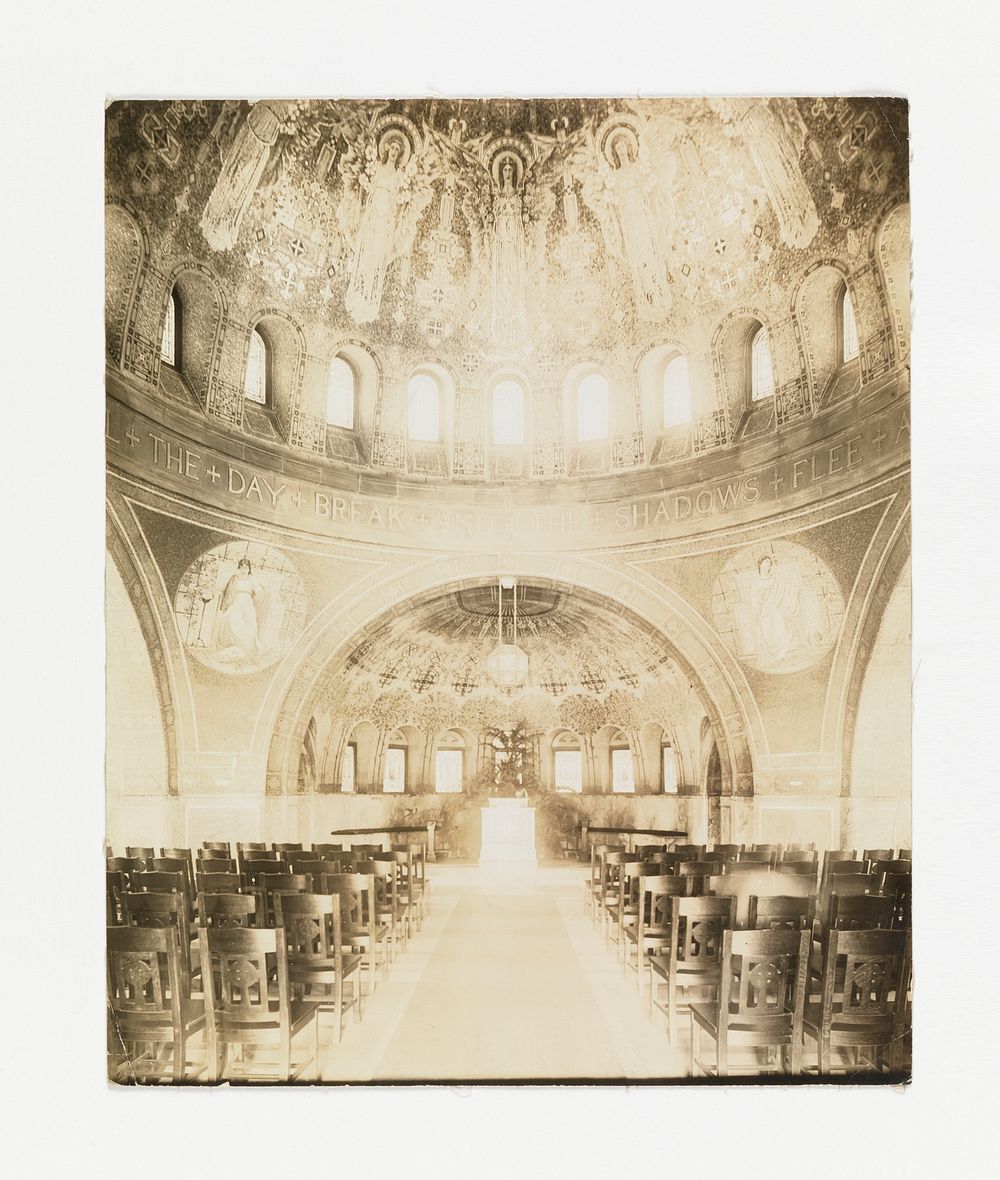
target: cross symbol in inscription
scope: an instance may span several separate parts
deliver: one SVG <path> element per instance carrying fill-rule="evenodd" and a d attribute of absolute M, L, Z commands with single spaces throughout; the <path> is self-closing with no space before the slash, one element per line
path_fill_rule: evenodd
<path fill-rule="evenodd" d="M 779 473 L 777 469 L 775 469 L 771 480 L 770 485 L 774 493 L 777 494 L 779 490 L 783 485 L 784 481 L 783 477 Z"/>
<path fill-rule="evenodd" d="M 207 472 L 213 483 L 221 478 L 221 474 L 217 469 L 213 463 L 207 471 Z"/>
<path fill-rule="evenodd" d="M 416 518 L 417 524 L 421 527 L 427 527 L 430 523 L 430 519 L 425 511 L 421 511 Z"/>
<path fill-rule="evenodd" d="M 290 496 L 290 499 L 296 509 L 300 509 L 303 501 L 302 495 L 300 490 L 296 489 Z"/>
<path fill-rule="evenodd" d="M 299 257 L 304 253 L 305 247 L 301 238 L 297 237 L 291 240 L 289 244 L 289 249 L 294 257 Z"/>
<path fill-rule="evenodd" d="M 126 438 L 129 442 L 131 448 L 134 448 L 140 442 L 140 438 L 134 429 L 134 425 L 130 424 L 129 428 L 125 435 Z"/>
<path fill-rule="evenodd" d="M 881 452 L 882 447 L 888 437 L 884 430 L 882 423 L 879 423 L 876 433 L 873 435 L 872 442 L 878 451 Z"/>

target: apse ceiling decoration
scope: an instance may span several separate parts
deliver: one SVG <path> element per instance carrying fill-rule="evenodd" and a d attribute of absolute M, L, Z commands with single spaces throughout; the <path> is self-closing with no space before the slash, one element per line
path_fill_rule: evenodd
<path fill-rule="evenodd" d="M 818 555 L 804 546 L 779 540 L 741 550 L 729 558 L 713 583 L 712 608 L 716 626 L 724 641 L 741 661 L 757 671 L 775 674 L 798 672 L 817 664 L 830 650 L 840 630 L 844 609 L 843 595 L 832 571 Z"/>
<path fill-rule="evenodd" d="M 776 303 L 784 299 L 787 276 L 815 257 L 848 257 L 906 164 L 902 108 L 865 99 L 509 100 L 263 101 L 116 102 L 108 114 L 108 176 L 111 193 L 140 206 L 165 234 L 160 246 L 173 258 L 202 258 L 258 306 L 287 306 L 301 317 L 360 332 L 380 346 L 436 348 L 469 373 L 493 357 L 542 359 L 559 349 L 612 349 L 671 324 L 678 336 L 698 315 L 714 316 L 738 305 L 750 285 Z"/>
<path fill-rule="evenodd" d="M 175 619 L 186 650 L 206 667 L 229 674 L 245 674 L 263 671 L 282 657 L 301 632 L 308 607 L 303 581 L 291 560 L 277 548 L 253 542 L 233 541 L 209 549 L 190 564 L 179 584 L 174 601 Z"/>

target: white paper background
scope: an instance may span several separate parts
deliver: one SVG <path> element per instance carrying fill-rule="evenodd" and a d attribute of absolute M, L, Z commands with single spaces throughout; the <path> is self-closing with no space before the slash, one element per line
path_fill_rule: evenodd
<path fill-rule="evenodd" d="M 3 86 L 3 393 L 6 412 L 4 634 L 6 751 L 3 773 L 5 945 L 0 1040 L 9 1175 L 205 1175 L 210 1166 L 232 1177 L 311 1167 L 381 1176 L 402 1167 L 408 1176 L 603 1175 L 751 1167 L 814 1176 L 980 1167 L 986 1161 L 997 1023 L 994 987 L 995 892 L 988 888 L 997 837 L 996 654 L 997 191 L 994 92 L 997 29 L 988 4 L 856 3 L 552 3 L 308 3 L 85 3 L 20 4 L 3 18 L 0 82 Z M 98 873 L 103 823 L 103 510 L 102 145 L 104 96 L 683 94 L 703 93 L 900 94 L 911 98 L 914 289 L 913 394 L 917 912 L 916 1081 L 906 1093 L 851 1089 L 564 1089 L 175 1092 L 115 1091 L 104 1082 L 103 905 Z"/>

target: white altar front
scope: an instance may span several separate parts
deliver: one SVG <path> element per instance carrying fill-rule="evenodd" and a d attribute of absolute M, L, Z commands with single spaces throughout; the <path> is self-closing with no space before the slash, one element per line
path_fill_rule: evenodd
<path fill-rule="evenodd" d="M 481 809 L 482 837 L 480 863 L 513 863 L 537 865 L 535 842 L 535 809 L 529 806 L 525 798 L 491 798 L 488 806 Z"/>

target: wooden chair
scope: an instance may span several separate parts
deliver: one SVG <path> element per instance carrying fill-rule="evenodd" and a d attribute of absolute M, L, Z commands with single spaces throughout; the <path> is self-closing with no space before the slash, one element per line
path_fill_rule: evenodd
<path fill-rule="evenodd" d="M 186 874 L 182 868 L 176 871 L 149 871 L 133 874 L 131 880 L 131 889 L 135 892 L 177 893 L 183 896 L 189 923 L 194 918 L 194 896 L 191 892 Z"/>
<path fill-rule="evenodd" d="M 112 857 L 106 857 L 106 872 L 117 872 L 123 875 L 126 885 L 129 886 L 132 874 L 144 871 L 144 862 L 140 859 L 125 857 Z"/>
<path fill-rule="evenodd" d="M 772 867 L 775 873 L 805 877 L 815 881 L 817 874 L 817 866 L 815 862 L 806 860 L 802 861 L 792 860 L 794 861 L 781 861 Z"/>
<path fill-rule="evenodd" d="M 821 875 L 821 881 L 824 886 L 830 874 L 831 865 L 857 860 L 857 852 L 853 849 L 836 849 L 824 851 Z"/>
<path fill-rule="evenodd" d="M 235 874 L 239 872 L 238 866 L 236 861 L 228 858 L 219 857 L 215 858 L 200 859 L 197 863 L 197 874 L 212 873 L 222 873 Z"/>
<path fill-rule="evenodd" d="M 645 954 L 650 971 L 649 1013 L 651 1017 L 654 1008 L 664 1013 L 668 1040 L 673 1044 L 676 1026 L 678 993 L 694 989 L 715 991 L 719 983 L 723 931 L 732 929 L 735 923 L 736 903 L 735 898 L 695 897 L 671 897 L 670 902 L 671 927 L 669 937 L 660 949 L 652 949 Z M 666 988 L 666 1000 L 661 1002 L 657 993 L 662 983 Z"/>
<path fill-rule="evenodd" d="M 907 860 L 888 858 L 869 862 L 869 873 L 878 879 L 880 884 L 885 875 L 889 873 L 912 873 L 912 862 Z"/>
<path fill-rule="evenodd" d="M 405 906 L 398 892 L 399 879 L 398 862 L 395 856 L 362 862 L 360 869 L 362 873 L 373 877 L 375 893 L 376 921 L 389 927 L 389 960 L 393 960 L 400 949 L 405 950 L 409 933 Z"/>
<path fill-rule="evenodd" d="M 313 886 L 312 878 L 304 874 L 280 873 L 272 873 L 263 875 L 259 893 L 260 901 L 258 912 L 266 926 L 277 925 L 276 899 L 277 895 L 311 893 Z"/>
<path fill-rule="evenodd" d="M 812 934 L 816 905 L 816 898 L 809 896 L 798 897 L 782 895 L 766 897 L 751 895 L 749 899 L 748 930 L 777 930 L 784 929 L 796 931 L 805 930 Z"/>
<path fill-rule="evenodd" d="M 900 1050 L 907 1027 L 907 993 L 910 975 L 910 933 L 900 930 L 833 931 L 829 932 L 823 964 L 820 1001 L 807 1004 L 803 1026 L 805 1037 L 817 1043 L 817 1073 L 826 1076 L 836 1069 L 854 1072 L 867 1067 L 894 1072 L 901 1068 Z M 833 1066 L 832 1053 L 834 1049 L 853 1050 L 853 1062 Z M 868 1050 L 869 1055 L 863 1059 L 861 1050 Z"/>
<path fill-rule="evenodd" d="M 256 899 L 250 895 L 234 893 L 203 893 L 199 894 L 198 914 L 200 926 L 219 928 L 231 928 L 235 927 L 248 928 L 255 925 L 256 911 Z"/>
<path fill-rule="evenodd" d="M 196 1076 L 205 1069 L 188 1063 L 187 1049 L 190 1039 L 205 1027 L 204 1002 L 191 999 L 184 989 L 183 959 L 176 928 L 117 926 L 107 928 L 107 990 L 110 1020 L 109 1077 L 115 1082 L 132 1083 L 163 1080 L 179 1082 Z M 159 1048 L 168 1046 L 169 1054 L 162 1055 Z"/>
<path fill-rule="evenodd" d="M 203 842 L 201 848 L 198 853 L 199 857 L 203 857 L 208 856 L 214 853 L 221 853 L 224 858 L 231 859 L 232 855 L 230 844 L 227 842 Z"/>
<path fill-rule="evenodd" d="M 600 889 L 595 897 L 596 917 L 600 923 L 603 938 L 607 944 L 609 936 L 609 907 L 617 904 L 620 880 L 623 866 L 631 857 L 626 851 L 608 851 L 601 854 L 600 863 Z"/>
<path fill-rule="evenodd" d="M 242 877 L 235 873 L 209 873 L 199 872 L 196 879 L 197 893 L 202 894 L 226 893 L 235 894 L 243 892 L 245 888 Z"/>
<path fill-rule="evenodd" d="M 429 912 L 430 893 L 426 870 L 426 858 L 427 850 L 425 845 L 418 842 L 402 845 L 392 845 L 392 851 L 407 851 L 410 855 L 410 868 L 411 884 L 414 894 L 414 899 L 419 909 L 421 924 L 424 916 Z M 381 859 L 383 854 L 377 854 L 373 859 Z"/>
<path fill-rule="evenodd" d="M 160 859 L 168 859 L 183 862 L 192 896 L 196 895 L 196 879 L 193 859 L 190 849 L 160 847 Z M 158 871 L 177 871 L 175 870 L 159 870 L 155 862 L 152 867 Z"/>
<path fill-rule="evenodd" d="M 340 897 L 343 943 L 363 955 L 363 968 L 367 969 L 369 980 L 369 995 L 374 994 L 380 969 L 384 975 L 388 965 L 388 926 L 377 919 L 375 899 L 375 885 L 372 875 L 356 874 L 326 874 L 322 880 L 322 892 Z"/>
<path fill-rule="evenodd" d="M 767 859 L 755 860 L 741 860 L 726 862 L 724 866 L 724 875 L 731 876 L 736 875 L 773 872 L 773 868 Z"/>
<path fill-rule="evenodd" d="M 308 875 L 317 879 L 322 872 L 323 859 L 317 858 L 312 852 L 304 852 L 300 854 L 290 854 L 286 863 L 291 873 Z"/>
<path fill-rule="evenodd" d="M 125 851 L 126 857 L 145 862 L 151 861 L 156 855 L 155 849 L 151 847 L 142 847 L 128 846 Z"/>
<path fill-rule="evenodd" d="M 834 892 L 827 898 L 827 907 L 824 917 L 824 931 L 832 929 L 847 931 L 874 929 L 889 929 L 892 921 L 893 907 L 892 899 L 872 894 L 852 895 Z"/>
<path fill-rule="evenodd" d="M 912 874 L 903 872 L 886 872 L 881 879 L 880 888 L 881 894 L 892 902 L 892 912 L 891 927 L 896 930 L 909 930 L 912 924 L 911 917 Z"/>
<path fill-rule="evenodd" d="M 121 895 L 123 925 L 149 929 L 175 929 L 177 933 L 177 944 L 181 955 L 180 966 L 181 998 L 191 996 L 191 932 L 186 899 L 181 892 L 165 893 L 127 892 Z"/>
<path fill-rule="evenodd" d="M 806 862 L 816 866 L 818 862 L 818 854 L 815 849 L 797 848 L 788 847 L 782 852 L 779 862 L 781 864 Z"/>
<path fill-rule="evenodd" d="M 695 854 L 698 859 L 701 859 L 702 854 L 706 852 L 707 846 L 704 844 L 689 844 L 675 844 L 672 851 L 684 854 Z"/>
<path fill-rule="evenodd" d="M 414 924 L 418 930 L 422 928 L 424 913 L 424 893 L 417 881 L 413 850 L 410 845 L 393 849 L 388 853 L 384 851 L 373 853 L 369 859 L 387 860 L 392 858 L 397 864 L 397 899 L 405 912 L 408 925 L 408 934 L 412 936 Z"/>
<path fill-rule="evenodd" d="M 826 885 L 836 879 L 858 875 L 866 875 L 868 871 L 868 862 L 863 860 L 844 860 L 842 861 L 832 861 L 824 866 L 823 881 Z"/>
<path fill-rule="evenodd" d="M 240 853 L 239 861 L 241 869 L 251 863 L 262 862 L 278 863 L 281 859 L 278 853 L 268 849 L 246 849 Z"/>
<path fill-rule="evenodd" d="M 127 883 L 125 874 L 118 871 L 106 871 L 106 914 L 108 926 L 118 926 L 123 924 L 123 919 L 121 903 L 121 896 L 127 889 Z"/>
<path fill-rule="evenodd" d="M 335 1042 L 340 1043 L 345 1010 L 352 1010 L 355 1022 L 362 1017 L 360 977 L 363 955 L 343 948 L 339 895 L 285 894 L 275 898 L 279 927 L 284 930 L 289 980 L 295 992 L 316 1002 L 319 1010 L 332 1010 L 335 1015 Z M 316 990 L 323 998 L 317 1000 Z"/>
<path fill-rule="evenodd" d="M 736 904 L 735 929 L 750 929 L 750 910 L 752 898 L 762 899 L 781 896 L 795 898 L 813 898 L 816 894 L 816 884 L 812 878 L 777 873 L 762 864 L 752 865 L 753 871 L 747 871 L 751 866 L 732 866 L 736 871 L 729 870 L 721 877 L 714 878 L 710 883 L 713 895 L 717 897 L 732 897 Z"/>
<path fill-rule="evenodd" d="M 282 843 L 272 843 L 271 847 L 274 852 L 278 854 L 289 853 L 301 853 L 303 850 L 303 844 L 300 842 L 286 842 Z"/>
<path fill-rule="evenodd" d="M 778 853 L 777 849 L 773 847 L 756 847 L 744 850 L 740 855 L 738 863 L 745 863 L 764 864 L 772 867 L 777 863 Z"/>
<path fill-rule="evenodd" d="M 317 1007 L 312 1001 L 291 1000 L 284 930 L 276 929 L 221 929 L 201 927 L 198 933 L 204 988 L 209 1070 L 209 1080 L 228 1079 L 289 1081 L 309 1074 L 313 1080 L 319 1080 L 319 1049 Z M 309 1033 L 308 1047 L 296 1066 L 293 1062 L 293 1047 L 297 1034 Z M 257 1070 L 267 1068 L 257 1052 L 261 1049 L 277 1049 L 275 1066 L 262 1076 Z M 241 1049 L 240 1059 L 231 1058 L 230 1051 L 235 1045 Z M 254 1051 L 250 1058 L 245 1051 L 250 1046 Z"/>
<path fill-rule="evenodd" d="M 344 850 L 342 844 L 323 843 L 314 843 L 312 846 L 313 853 L 320 859 L 335 859 L 337 854 L 341 853 Z"/>
<path fill-rule="evenodd" d="M 591 850 L 590 872 L 585 884 L 584 909 L 595 921 L 598 913 L 597 900 L 602 891 L 602 855 L 607 851 L 624 852 L 624 845 L 618 844 L 608 844 L 592 843 Z"/>
<path fill-rule="evenodd" d="M 750 848 L 756 852 L 762 852 L 773 853 L 779 857 L 785 847 L 779 843 L 754 843 Z"/>
<path fill-rule="evenodd" d="M 715 844 L 712 849 L 713 853 L 719 854 L 728 859 L 736 857 L 744 851 L 745 846 L 742 844 L 731 844 Z"/>
<path fill-rule="evenodd" d="M 622 931 L 623 959 L 626 977 L 629 969 L 635 970 L 640 998 L 644 993 L 648 970 L 647 954 L 659 952 L 670 937 L 671 927 L 670 898 L 683 896 L 686 885 L 685 879 L 678 876 L 662 875 L 644 875 L 637 878 L 636 923 L 625 924 Z"/>
<path fill-rule="evenodd" d="M 886 860 L 890 860 L 894 857 L 892 848 L 886 849 L 864 849 L 862 859 L 871 862 L 876 862 Z"/>
<path fill-rule="evenodd" d="M 677 875 L 687 880 L 687 896 L 702 896 L 708 887 L 708 879 L 722 874 L 724 862 L 720 860 L 700 860 L 683 862 L 677 866 Z"/>
<path fill-rule="evenodd" d="M 196 894 L 193 872 L 190 858 L 164 857 L 154 857 L 149 863 L 151 872 L 166 873 L 178 873 L 183 876 L 185 883 L 185 888 L 193 909 L 193 905 Z"/>
<path fill-rule="evenodd" d="M 726 1077 L 733 1071 L 729 1058 L 730 1049 L 766 1050 L 765 1062 L 755 1060 L 747 1067 L 753 1075 L 781 1070 L 796 1076 L 801 1072 L 803 1022 L 807 988 L 810 934 L 805 930 L 776 929 L 740 931 L 723 930 L 720 979 L 716 1003 L 691 1003 L 690 1073 L 694 1076 L 699 1068 L 707 1076 Z M 715 1070 L 701 1061 L 701 1033 L 706 1033 L 716 1042 Z"/>
<path fill-rule="evenodd" d="M 618 895 L 616 899 L 606 903 L 608 922 L 608 937 L 618 948 L 620 956 L 624 955 L 624 940 L 621 929 L 626 925 L 634 925 L 636 919 L 638 904 L 639 883 L 643 875 L 662 875 L 662 866 L 636 858 L 623 862 L 618 882 Z"/>
<path fill-rule="evenodd" d="M 237 851 L 238 855 L 247 852 L 268 851 L 268 845 L 264 842 L 237 842 Z"/>

